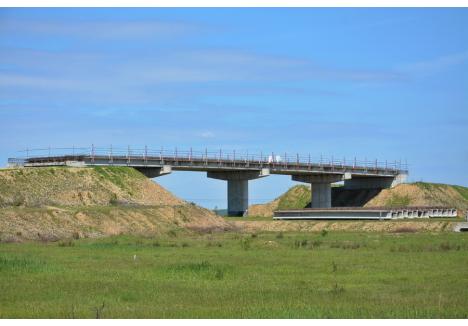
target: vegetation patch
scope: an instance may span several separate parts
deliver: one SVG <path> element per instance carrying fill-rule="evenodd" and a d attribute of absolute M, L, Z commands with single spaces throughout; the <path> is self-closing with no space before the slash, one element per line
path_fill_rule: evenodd
<path fill-rule="evenodd" d="M 280 197 L 279 200 L 277 209 L 287 209 L 302 208 L 306 207 L 310 204 L 311 198 L 311 191 L 308 186 L 302 185 L 298 185 L 293 187 Z"/>
<path fill-rule="evenodd" d="M 157 237 L 114 236 L 110 238 L 73 240 L 74 247 L 62 247 L 56 243 L 27 242 L 10 244 L 0 243 L 1 318 L 290 318 L 467 318 L 466 302 L 468 282 L 465 276 L 468 263 L 468 233 L 362 233 L 340 232 L 335 230 L 322 237 L 318 232 L 307 236 L 303 233 L 284 232 L 284 237 L 277 237 L 277 232 L 257 232 L 257 238 L 252 238 L 251 234 L 227 233 L 199 234 L 192 232 L 180 232 L 175 239 L 164 233 Z M 240 240 L 250 244 L 247 250 L 240 244 Z"/>
<path fill-rule="evenodd" d="M 409 205 L 411 200 L 410 200 L 409 196 L 405 195 L 402 195 L 392 194 L 390 198 L 387 201 L 385 206 L 390 207 L 404 207 Z"/>

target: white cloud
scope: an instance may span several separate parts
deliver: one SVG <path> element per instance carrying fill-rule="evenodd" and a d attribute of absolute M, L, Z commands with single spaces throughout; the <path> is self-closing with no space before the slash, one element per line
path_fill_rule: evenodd
<path fill-rule="evenodd" d="M 181 22 L 145 21 L 111 21 L 107 22 L 103 21 L 31 21 L 9 20 L 3 20 L 0 26 L 0 34 L 13 33 L 24 33 L 47 36 L 61 36 L 98 39 L 126 39 L 164 37 L 171 37 L 186 34 L 198 30 L 197 26 Z"/>
<path fill-rule="evenodd" d="M 448 69 L 448 68 L 462 64 L 468 61 L 468 51 L 465 51 L 457 53 L 442 56 L 429 60 L 421 61 L 404 65 L 399 66 L 397 70 L 411 73 L 415 73 L 430 74 L 439 72 Z"/>
<path fill-rule="evenodd" d="M 215 136 L 215 134 L 213 132 L 209 131 L 205 131 L 199 134 L 201 136 L 199 137 L 206 138 L 214 138 Z"/>

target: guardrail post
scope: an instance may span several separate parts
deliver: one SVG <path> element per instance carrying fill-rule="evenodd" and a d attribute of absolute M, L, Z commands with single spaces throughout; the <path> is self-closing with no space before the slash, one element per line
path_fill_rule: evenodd
<path fill-rule="evenodd" d="M 287 168 L 288 167 L 288 163 L 287 154 L 285 151 L 284 156 L 284 167 Z"/>
<path fill-rule="evenodd" d="M 311 157 L 309 152 L 308 157 L 308 168 L 310 171 L 311 167 Z"/>
<path fill-rule="evenodd" d="M 26 158 L 29 158 L 29 150 L 27 147 L 26 152 Z"/>
<path fill-rule="evenodd" d="M 110 148 L 110 158 L 109 156 L 110 163 L 113 163 L 113 147 L 111 143 Z"/>
<path fill-rule="evenodd" d="M 163 155 L 163 147 L 161 147 L 160 152 L 160 163 L 163 164 L 164 164 Z"/>
<path fill-rule="evenodd" d="M 144 156 L 145 165 L 147 165 L 147 145 L 145 145 L 145 149 Z"/>
<path fill-rule="evenodd" d="M 235 149 L 234 151 L 233 149 L 233 166 L 235 166 L 235 161 L 236 157 L 235 159 L 236 153 Z"/>
<path fill-rule="evenodd" d="M 296 157 L 296 164 L 298 168 L 299 165 L 299 155 L 297 152 Z"/>
<path fill-rule="evenodd" d="M 221 166 L 222 154 L 222 148 L 221 150 L 220 148 L 219 153 L 218 165 Z"/>
<path fill-rule="evenodd" d="M 207 152 L 207 148 L 205 148 L 205 164 L 207 167 L 208 163 Z"/>
<path fill-rule="evenodd" d="M 130 164 L 131 159 L 130 158 L 131 153 L 130 152 L 130 145 L 128 145 L 127 152 L 127 164 Z"/>
<path fill-rule="evenodd" d="M 334 158 L 332 155 L 331 160 L 331 169 L 333 172 L 334 168 Z"/>
<path fill-rule="evenodd" d="M 93 153 L 95 153 L 94 144 L 92 144 L 91 159 L 94 164 L 95 159 L 94 158 L 95 154 Z"/>
<path fill-rule="evenodd" d="M 376 158 L 375 163 L 375 168 L 377 171 L 378 162 Z"/>
<path fill-rule="evenodd" d="M 353 169 L 354 168 L 356 168 L 356 157 L 354 157 Z"/>

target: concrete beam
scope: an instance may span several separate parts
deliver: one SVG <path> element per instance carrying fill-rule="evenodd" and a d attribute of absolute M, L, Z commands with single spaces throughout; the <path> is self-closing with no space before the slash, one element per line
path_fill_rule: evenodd
<path fill-rule="evenodd" d="M 262 169 L 260 170 L 256 170 L 238 171 L 240 170 L 232 171 L 217 171 L 207 172 L 207 177 L 210 178 L 222 180 L 251 180 L 271 175 L 269 169 Z"/>
<path fill-rule="evenodd" d="M 137 170 L 149 178 L 153 178 L 169 174 L 172 172 L 172 167 L 169 165 L 164 165 L 160 167 L 135 167 L 136 171 Z"/>
<path fill-rule="evenodd" d="M 407 175 L 405 174 L 400 174 L 394 177 L 353 177 L 350 179 L 345 181 L 344 185 L 345 189 L 378 189 L 391 188 L 406 181 Z"/>
<path fill-rule="evenodd" d="M 269 168 L 256 171 L 233 171 L 207 172 L 207 177 L 227 181 L 228 210 L 228 216 L 243 216 L 248 208 L 248 180 L 269 176 Z"/>
<path fill-rule="evenodd" d="M 295 181 L 314 184 L 312 183 L 332 183 L 341 181 L 345 180 L 345 175 L 339 174 L 326 174 L 316 175 L 310 174 L 308 175 L 292 175 L 292 180 Z"/>

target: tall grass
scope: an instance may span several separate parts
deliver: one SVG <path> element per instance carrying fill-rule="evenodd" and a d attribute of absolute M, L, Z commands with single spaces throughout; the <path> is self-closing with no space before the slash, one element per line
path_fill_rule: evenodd
<path fill-rule="evenodd" d="M 176 237 L 165 234 L 153 237 L 118 236 L 100 239 L 74 239 L 72 247 L 62 247 L 57 243 L 48 242 L 0 244 L 0 317 L 7 318 L 30 317 L 77 318 L 323 318 L 467 318 L 468 280 L 465 276 L 468 263 L 468 233 L 342 233 L 334 231 L 323 236 L 319 233 L 285 233 L 279 237 L 277 232 L 256 234 L 224 233 L 203 234 L 178 232 Z"/>

